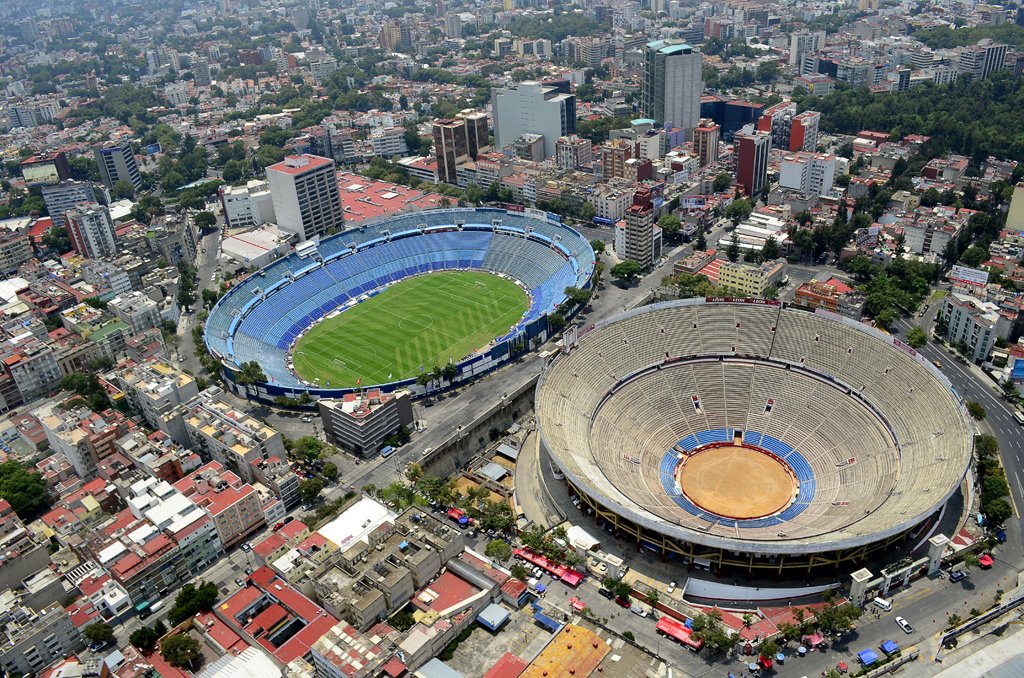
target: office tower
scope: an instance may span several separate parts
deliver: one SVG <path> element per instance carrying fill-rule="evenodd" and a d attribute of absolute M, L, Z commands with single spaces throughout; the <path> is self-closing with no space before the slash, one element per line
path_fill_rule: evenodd
<path fill-rule="evenodd" d="M 689 45 L 680 43 L 673 44 L 663 40 L 647 43 L 645 53 L 642 99 L 644 115 L 657 121 L 659 125 L 669 124 L 684 129 L 687 138 L 692 138 L 692 131 L 699 121 L 701 97 L 703 90 L 701 53 Z"/>
<path fill-rule="evenodd" d="M 836 161 L 834 156 L 822 154 L 799 152 L 785 157 L 781 164 L 779 183 L 781 187 L 798 191 L 806 195 L 818 196 L 827 195 L 831 192 L 834 182 Z"/>
<path fill-rule="evenodd" d="M 94 187 L 90 182 L 65 181 L 58 184 L 42 188 L 42 195 L 54 227 L 59 228 L 64 225 L 66 212 L 81 203 L 96 203 L 96 197 Z"/>
<path fill-rule="evenodd" d="M 110 145 L 94 149 L 95 158 L 97 162 L 102 182 L 108 189 L 112 189 L 115 183 L 121 179 L 132 184 L 136 191 L 140 191 L 143 187 L 142 180 L 135 157 L 129 142 L 125 141 L 119 144 Z"/>
<path fill-rule="evenodd" d="M 574 95 L 559 93 L 557 88 L 534 81 L 526 81 L 512 87 L 492 89 L 492 112 L 496 147 L 502 149 L 514 145 L 515 141 L 526 132 L 544 136 L 545 157 L 555 156 L 557 139 L 576 132 L 576 108 Z"/>
<path fill-rule="evenodd" d="M 432 122 L 432 133 L 434 150 L 437 161 L 439 181 L 453 185 L 457 183 L 457 164 L 469 160 L 468 141 L 466 131 L 466 121 L 461 119 L 442 119 Z"/>
<path fill-rule="evenodd" d="M 434 143 L 434 150 L 438 165 L 438 177 L 440 181 L 451 184 L 457 184 L 457 166 L 461 163 L 470 160 L 476 160 L 482 149 L 488 147 L 489 143 L 487 114 L 479 111 L 466 110 L 460 113 L 453 119 L 439 119 L 432 122 L 432 135 Z"/>
<path fill-rule="evenodd" d="M 694 148 L 699 158 L 699 165 L 702 167 L 717 161 L 718 157 L 718 147 L 720 135 L 720 127 L 711 120 L 707 119 L 702 119 L 699 124 L 694 130 Z"/>
<path fill-rule="evenodd" d="M 80 204 L 66 212 L 66 227 L 75 251 L 86 258 L 98 258 L 117 254 L 115 229 L 107 207 L 92 203 Z"/>
<path fill-rule="evenodd" d="M 556 146 L 556 159 L 559 169 L 570 170 L 579 168 L 592 162 L 593 158 L 592 144 L 589 140 L 575 135 L 569 135 L 558 139 Z"/>
<path fill-rule="evenodd" d="M 327 158 L 305 154 L 289 156 L 283 161 L 267 168 L 267 176 L 273 205 L 280 229 L 297 234 L 300 242 L 319 236 L 330 230 L 344 230 L 344 219 L 334 162 Z"/>
<path fill-rule="evenodd" d="M 818 132 L 821 114 L 816 111 L 806 111 L 793 118 L 789 146 L 789 151 L 799 151 L 814 152 L 817 148 Z"/>
<path fill-rule="evenodd" d="M 737 167 L 737 180 L 747 196 L 758 196 L 766 185 L 768 162 L 771 145 L 771 136 L 769 132 L 757 131 L 750 134 L 735 134 L 734 141 L 736 147 Z"/>

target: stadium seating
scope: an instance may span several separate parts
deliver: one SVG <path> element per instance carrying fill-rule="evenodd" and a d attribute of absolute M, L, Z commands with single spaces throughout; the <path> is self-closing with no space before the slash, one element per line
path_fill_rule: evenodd
<path fill-rule="evenodd" d="M 959 484 L 972 457 L 971 431 L 957 396 L 921 360 L 899 348 L 883 334 L 859 324 L 790 307 L 688 300 L 638 309 L 597 325 L 569 354 L 558 357 L 546 370 L 537 391 L 537 414 L 546 447 L 579 490 L 641 524 L 684 540 L 701 542 L 704 534 L 756 553 L 765 541 L 796 540 L 800 553 L 879 539 L 932 513 Z M 730 520 L 709 514 L 680 494 L 674 472 L 679 456 L 709 443 L 730 441 L 740 431 L 744 442 L 773 453 L 786 463 L 798 483 L 793 501 L 776 515 L 754 520 Z"/>
<path fill-rule="evenodd" d="M 206 325 L 207 348 L 237 365 L 257 359 L 276 385 L 297 386 L 303 385 L 287 367 L 287 353 L 298 336 L 325 315 L 403 278 L 432 271 L 474 269 L 496 273 L 518 281 L 530 293 L 530 307 L 520 322 L 498 341 L 514 336 L 522 326 L 556 309 L 564 300 L 566 287 L 587 285 L 594 266 L 594 255 L 588 240 L 567 227 L 520 214 L 491 209 L 456 209 L 421 212 L 390 218 L 323 239 L 316 245 L 317 257 L 288 255 L 234 286 L 209 315 Z M 495 229 L 494 220 L 501 220 L 501 229 Z"/>

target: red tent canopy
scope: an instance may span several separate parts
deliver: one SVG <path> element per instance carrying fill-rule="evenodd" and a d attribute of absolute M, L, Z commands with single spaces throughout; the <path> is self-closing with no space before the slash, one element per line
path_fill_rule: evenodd
<path fill-rule="evenodd" d="M 812 634 L 804 637 L 805 642 L 812 647 L 816 647 L 824 642 L 823 636 L 819 633 L 816 632 Z"/>
<path fill-rule="evenodd" d="M 759 661 L 760 665 L 765 669 L 771 669 L 773 664 L 772 659 L 764 656 L 760 656 Z"/>
<path fill-rule="evenodd" d="M 994 559 L 988 554 L 983 554 L 978 560 L 979 564 L 983 567 L 991 567 L 994 563 Z"/>

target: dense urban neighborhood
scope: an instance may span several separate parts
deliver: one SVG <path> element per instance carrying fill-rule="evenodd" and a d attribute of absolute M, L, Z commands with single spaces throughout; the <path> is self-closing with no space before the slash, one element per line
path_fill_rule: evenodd
<path fill-rule="evenodd" d="M 518 678 L 728 676 L 1017 676 L 1024 654 L 1024 57 L 1024 5 L 915 0 L 784 3 L 773 0 L 167 0 L 6 0 L 0 17 L 0 678 Z"/>

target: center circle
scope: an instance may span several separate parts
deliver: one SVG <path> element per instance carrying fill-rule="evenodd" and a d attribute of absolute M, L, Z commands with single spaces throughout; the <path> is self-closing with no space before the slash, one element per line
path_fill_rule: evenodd
<path fill-rule="evenodd" d="M 797 493 L 798 485 L 795 475 L 786 463 L 774 455 L 754 447 L 745 445 L 725 444 L 709 446 L 696 450 L 683 458 L 676 472 L 681 491 L 694 505 L 710 513 L 726 518 L 741 520 L 761 518 L 782 511 L 792 503 Z"/>

